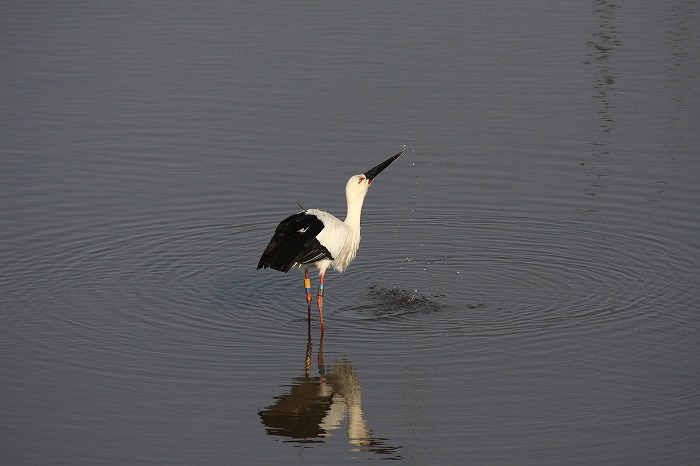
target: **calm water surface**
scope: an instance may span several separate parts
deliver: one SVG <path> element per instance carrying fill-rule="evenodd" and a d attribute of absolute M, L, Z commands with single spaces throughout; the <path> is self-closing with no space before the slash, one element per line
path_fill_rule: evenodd
<path fill-rule="evenodd" d="M 539 1 L 505 4 L 490 1 L 456 2 L 428 6 L 350 5 L 238 6 L 224 2 L 63 3 L 42 5 L 11 1 L 0 4 L 1 121 L 0 218 L 0 462 L 7 464 L 342 464 L 389 459 L 410 464 L 538 464 L 547 463 L 690 464 L 700 457 L 700 301 L 699 2 Z M 303 205 L 344 215 L 343 188 L 348 177 L 376 165 L 405 145 L 406 154 L 377 178 L 365 201 L 360 255 L 345 274 L 329 272 L 326 282 L 326 333 L 321 336 L 315 311 L 309 328 L 301 273 L 254 270 L 277 223 Z"/>

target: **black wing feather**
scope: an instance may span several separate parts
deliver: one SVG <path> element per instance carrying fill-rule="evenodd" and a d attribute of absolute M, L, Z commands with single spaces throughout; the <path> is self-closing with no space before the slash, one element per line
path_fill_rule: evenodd
<path fill-rule="evenodd" d="M 296 264 L 309 264 L 325 258 L 333 260 L 330 252 L 315 238 L 324 227 L 323 222 L 316 216 L 303 211 L 286 218 L 278 225 L 272 238 L 262 255 L 258 264 L 258 269 L 270 267 L 276 270 L 287 272 Z"/>

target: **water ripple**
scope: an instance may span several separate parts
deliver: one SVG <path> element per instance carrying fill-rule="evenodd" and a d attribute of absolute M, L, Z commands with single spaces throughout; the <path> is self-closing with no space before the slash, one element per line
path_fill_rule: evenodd
<path fill-rule="evenodd" d="M 384 225 L 375 226 L 370 253 L 357 260 L 363 269 L 355 275 L 370 284 L 366 294 L 348 293 L 344 308 L 357 314 L 359 320 L 393 320 L 391 326 L 409 325 L 414 320 L 442 325 L 444 320 L 472 335 L 505 335 L 584 325 L 602 325 L 617 321 L 633 322 L 659 313 L 666 309 L 676 309 L 672 319 L 683 321 L 698 296 L 685 285 L 693 280 L 692 253 L 683 245 L 635 231 L 628 231 L 575 222 L 552 222 L 532 218 L 487 217 L 467 220 L 437 217 L 408 222 L 389 218 L 387 224 L 397 222 L 399 229 L 390 230 Z M 402 231 L 410 231 L 410 238 L 403 238 Z M 467 243 L 454 240 L 467 237 Z M 390 238 L 381 242 L 375 238 Z"/>
<path fill-rule="evenodd" d="M 347 332 L 356 344 L 372 342 L 394 333 L 410 334 L 415 348 L 445 350 L 461 339 L 520 336 L 533 345 L 542 345 L 542 334 L 565 334 L 568 328 L 593 334 L 602 327 L 639 325 L 662 314 L 674 324 L 688 322 L 697 291 L 686 285 L 694 280 L 693 254 L 682 245 L 658 237 L 581 222 L 553 222 L 541 219 L 501 216 L 466 218 L 440 216 L 407 220 L 390 213 L 383 222 L 368 227 L 358 259 L 345 274 L 328 273 L 326 296 L 327 333 L 342 341 Z M 258 256 L 270 233 L 269 212 L 239 216 L 237 223 L 164 225 L 149 219 L 134 219 L 114 233 L 114 224 L 87 231 L 72 229 L 31 238 L 38 244 L 31 255 L 11 257 L 14 277 L 3 277 L 3 285 L 13 298 L 32 307 L 32 313 L 5 316 L 5 344 L 16 345 L 30 333 L 47 354 L 54 346 L 50 338 L 60 326 L 62 338 L 72 339 L 77 348 L 96 345 L 129 358 L 154 358 L 163 353 L 175 356 L 176 363 L 193 370 L 209 357 L 207 351 L 277 343 L 263 358 L 269 362 L 296 349 L 307 319 L 299 270 L 287 274 L 255 270 Z M 91 358 L 77 352 L 67 360 L 95 371 L 103 371 L 96 355 Z M 76 311 L 53 316 L 47 302 Z M 314 305 L 311 313 L 315 323 L 318 314 Z M 404 351 L 397 346 L 386 353 Z M 118 370 L 130 372 L 128 364 Z"/>

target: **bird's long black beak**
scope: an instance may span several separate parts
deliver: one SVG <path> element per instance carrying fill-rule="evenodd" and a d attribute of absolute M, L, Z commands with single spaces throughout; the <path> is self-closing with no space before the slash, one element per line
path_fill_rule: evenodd
<path fill-rule="evenodd" d="M 392 163 L 403 154 L 404 150 L 391 157 L 385 161 L 369 170 L 364 173 L 364 174 L 369 181 L 371 183 L 374 178 L 382 171 Z"/>

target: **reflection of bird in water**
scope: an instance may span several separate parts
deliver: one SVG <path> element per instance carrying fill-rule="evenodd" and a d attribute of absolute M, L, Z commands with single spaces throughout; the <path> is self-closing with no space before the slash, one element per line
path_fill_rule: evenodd
<path fill-rule="evenodd" d="M 304 210 L 285 219 L 278 225 L 272 238 L 261 256 L 257 268 L 272 268 L 286 273 L 293 267 L 303 268 L 305 272 L 305 286 L 307 298 L 308 314 L 310 321 L 311 287 L 308 272 L 309 267 L 314 266 L 319 270 L 320 280 L 318 291 L 318 304 L 321 330 L 325 329 L 322 310 L 325 272 L 330 266 L 342 273 L 356 256 L 360 241 L 360 221 L 363 202 L 368 189 L 375 177 L 401 155 L 402 151 L 364 173 L 351 177 L 346 184 L 347 216 L 344 222 L 324 211 L 315 209 Z"/>
<path fill-rule="evenodd" d="M 373 437 L 364 417 L 362 406 L 360 381 L 354 368 L 348 360 L 341 359 L 326 371 L 323 365 L 322 349 L 323 339 L 322 334 L 319 346 L 319 377 L 309 377 L 309 371 L 311 356 L 311 335 L 309 326 L 309 334 L 306 357 L 306 375 L 294 378 L 289 393 L 277 396 L 274 404 L 260 411 L 259 414 L 268 434 L 287 437 L 292 441 L 306 444 L 321 443 L 331 436 L 331 432 L 340 428 L 347 418 L 347 430 L 348 442 L 359 450 L 388 455 L 395 454 L 397 448 L 385 445 L 383 439 Z"/>
<path fill-rule="evenodd" d="M 357 375 L 348 361 L 342 359 L 328 371 L 325 383 L 318 377 L 298 377 L 293 379 L 290 393 L 276 397 L 276 403 L 259 412 L 268 434 L 284 436 L 303 443 L 313 443 L 315 438 L 319 442 L 330 435 L 330 431 L 340 429 L 347 415 L 348 421 L 347 435 L 350 443 L 359 446 L 369 446 L 372 442 L 369 429 L 363 415 L 361 403 L 361 392 Z"/>
<path fill-rule="evenodd" d="M 321 428 L 326 432 L 340 428 L 347 414 L 348 420 L 347 434 L 350 443 L 357 446 L 370 446 L 372 441 L 368 427 L 363 415 L 361 396 L 361 389 L 359 379 L 352 365 L 346 360 L 340 360 L 333 367 L 327 376 L 327 382 L 324 387 L 325 391 L 330 391 L 331 401 L 329 409 L 321 424 Z"/>
<path fill-rule="evenodd" d="M 331 400 L 331 394 L 323 396 L 320 389 L 320 378 L 298 377 L 292 379 L 292 383 L 290 393 L 276 397 L 276 403 L 260 411 L 259 414 L 268 434 L 286 437 L 301 443 L 323 442 L 317 438 L 325 437 L 325 432 L 321 426 L 324 418 L 330 408 Z"/>

